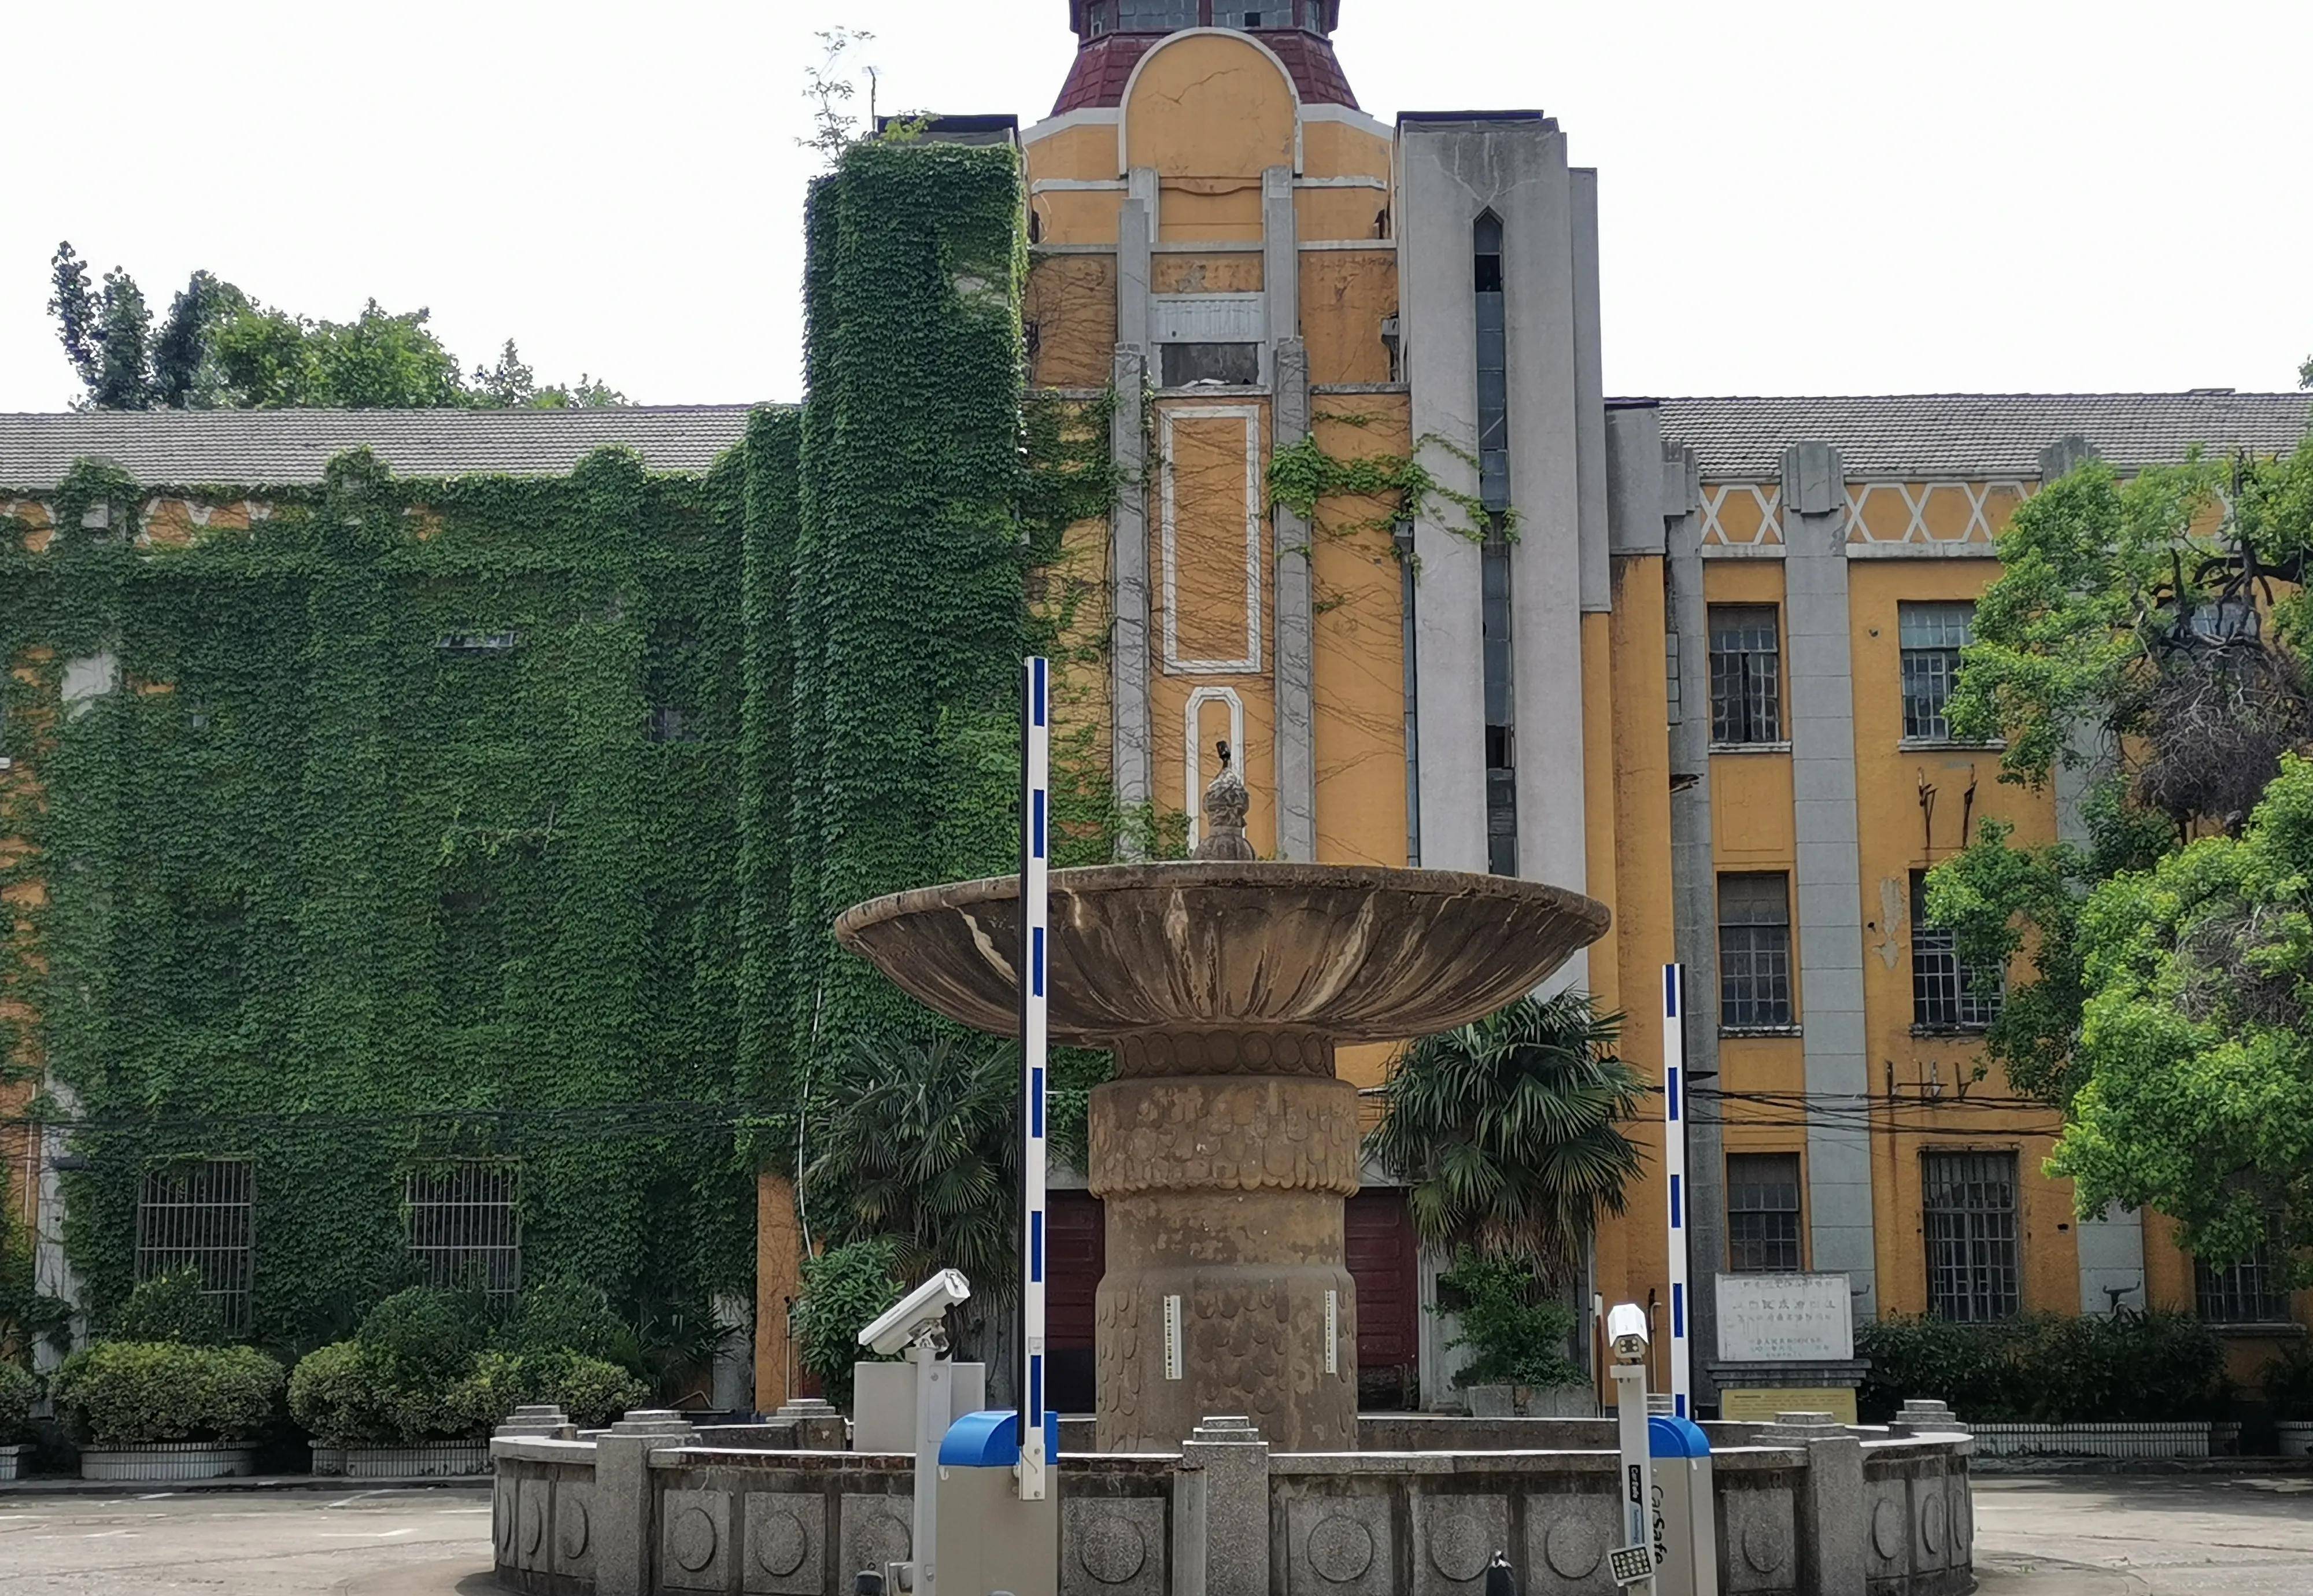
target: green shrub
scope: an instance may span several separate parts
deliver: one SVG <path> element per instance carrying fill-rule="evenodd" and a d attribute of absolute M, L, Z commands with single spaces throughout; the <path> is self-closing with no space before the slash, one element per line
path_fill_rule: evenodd
<path fill-rule="evenodd" d="M 373 1444 L 389 1435 L 388 1418 L 378 1392 L 376 1376 L 364 1360 L 360 1344 L 348 1340 L 315 1348 L 298 1362 L 288 1381 L 288 1403 L 292 1417 L 317 1441 L 327 1446 Z"/>
<path fill-rule="evenodd" d="M 14 1362 L 0 1360 L 0 1445 L 12 1444 L 27 1435 L 30 1409 L 41 1392 L 41 1380 L 30 1371 Z"/>
<path fill-rule="evenodd" d="M 177 1342 L 108 1342 L 84 1350 L 68 1358 L 55 1378 L 55 1395 L 78 1431 L 98 1447 L 192 1440 L 237 1442 L 251 1439 L 271 1421 L 285 1374 L 279 1362 L 251 1347 L 199 1347 Z"/>
<path fill-rule="evenodd" d="M 564 1277 L 554 1277 L 526 1286 L 500 1338 L 506 1349 L 522 1354 L 560 1351 L 581 1354 L 591 1358 L 631 1365 L 639 1361 L 636 1332 L 619 1317 L 600 1288 Z"/>
<path fill-rule="evenodd" d="M 1859 1393 L 1859 1413 L 1865 1422 L 1885 1422 L 1911 1397 L 1942 1398 L 1962 1419 L 1977 1423 L 2185 1422 L 2214 1416 L 2223 1389 L 2221 1348 L 2205 1325 L 2190 1315 L 2125 1312 L 2109 1316 L 2038 1315 L 1988 1323 L 1959 1323 L 1933 1318 L 1889 1318 L 1858 1328 L 1857 1353 L 1873 1364 Z"/>
<path fill-rule="evenodd" d="M 400 1291 L 381 1301 L 364 1319 L 355 1337 L 367 1359 L 399 1384 L 447 1386 L 463 1376 L 488 1340 L 491 1317 L 487 1304 L 477 1295 L 419 1286 Z"/>
<path fill-rule="evenodd" d="M 195 1345 L 219 1345 L 230 1339 L 224 1318 L 206 1290 L 198 1269 L 189 1266 L 142 1281 L 131 1292 L 114 1324 L 110 1339 L 132 1343 L 174 1342 Z"/>
<path fill-rule="evenodd" d="M 493 1352 L 482 1354 L 460 1401 L 487 1428 L 502 1421 L 518 1406 L 547 1403 L 558 1407 L 581 1427 L 601 1428 L 615 1421 L 628 1410 L 643 1406 L 651 1395 L 648 1382 L 615 1363 L 573 1351 L 558 1350 L 517 1354 Z"/>
<path fill-rule="evenodd" d="M 1453 1377 L 1456 1387 L 1500 1384 L 1548 1388 L 1587 1383 L 1587 1378 L 1566 1353 L 1574 1320 L 1571 1310 L 1547 1295 L 1532 1269 L 1522 1262 L 1479 1254 L 1466 1246 L 1456 1252 L 1453 1267 L 1438 1278 L 1442 1296 L 1457 1306 L 1432 1308 L 1456 1317 L 1459 1332 L 1447 1347 L 1473 1349 L 1472 1361 Z"/>
<path fill-rule="evenodd" d="M 901 1291 L 895 1242 L 879 1239 L 847 1244 L 805 1261 L 801 1268 L 803 1293 L 795 1309 L 794 1330 L 802 1365 L 818 1380 L 829 1400 L 848 1410 L 851 1403 L 853 1363 L 874 1359 L 857 1341 L 858 1332 L 898 1300 Z"/>

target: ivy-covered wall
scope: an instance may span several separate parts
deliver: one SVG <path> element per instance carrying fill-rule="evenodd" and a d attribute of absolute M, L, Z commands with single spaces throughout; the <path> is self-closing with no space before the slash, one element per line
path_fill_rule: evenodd
<path fill-rule="evenodd" d="M 23 840 L 0 871 L 21 907 L 4 978 L 31 1018 L 11 1053 L 45 1060 L 77 1115 L 67 1238 L 99 1325 L 133 1282 L 137 1192 L 145 1169 L 175 1158 L 250 1158 L 255 1180 L 253 1330 L 291 1343 L 325 1334 L 402 1278 L 404 1174 L 446 1157 L 518 1157 L 524 1272 L 581 1274 L 629 1301 L 699 1298 L 747 1283 L 747 1179 L 729 1124 L 739 1007 L 740 559 L 747 479 L 735 455 L 704 479 L 647 476 L 631 455 L 601 453 L 566 479 L 396 481 L 363 453 L 339 458 L 323 485 L 203 492 L 269 505 L 269 516 L 173 547 L 137 536 L 146 487 L 84 465 L 53 499 L 58 533 L 36 553 L 13 535 L 0 560 L 0 637 L 17 771 L 0 794 L 0 833 Z M 109 660 L 118 686 L 67 705 L 66 674 L 105 685 Z M 111 507 L 105 531 L 78 528 L 92 500 Z"/>
<path fill-rule="evenodd" d="M 871 141 L 851 148 L 810 198 L 808 403 L 753 415 L 744 443 L 703 477 L 649 475 L 632 454 L 599 453 L 565 479 L 397 480 L 365 453 L 339 457 L 320 487 L 149 485 L 86 463 L 48 501 L 54 537 L 19 523 L 0 540 L 0 648 L 17 771 L 0 784 L 0 885 L 18 907 L 0 976 L 6 1056 L 50 1068 L 83 1168 L 68 1176 L 69 1244 L 99 1326 L 134 1282 L 138 1186 L 152 1167 L 187 1158 L 250 1158 L 255 1183 L 253 1331 L 290 1345 L 327 1336 L 406 1276 L 405 1175 L 449 1157 L 519 1158 L 524 1274 L 575 1274 L 628 1303 L 688 1302 L 750 1284 L 754 1171 L 792 1163 L 812 1088 L 857 1036 L 933 1022 L 828 937 L 839 911 L 878 892 L 1011 869 L 1016 845 L 1017 659 L 1032 645 L 1104 674 L 1104 643 L 1060 556 L 1067 529 L 1104 515 L 1112 493 L 1105 408 L 1027 402 L 1021 388 L 1025 226 L 1017 156 L 1011 150 Z M 1059 761 L 1070 860 L 1108 857 L 1121 831 L 1097 741 L 1079 737 Z M 136 525 L 145 506 L 259 504 L 186 525 Z M 118 689 L 65 702 L 97 658 L 117 666 Z"/>

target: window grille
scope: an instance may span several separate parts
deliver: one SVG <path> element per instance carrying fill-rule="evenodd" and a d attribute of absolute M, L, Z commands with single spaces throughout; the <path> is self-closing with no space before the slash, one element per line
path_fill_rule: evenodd
<path fill-rule="evenodd" d="M 1899 631 L 1904 714 L 1904 736 L 1908 740 L 1948 742 L 1952 735 L 1945 711 L 1957 675 L 1961 651 L 1973 640 L 1973 604 L 1965 601 L 1899 604 Z"/>
<path fill-rule="evenodd" d="M 146 1171 L 139 1195 L 135 1274 L 138 1282 L 191 1267 L 198 1272 L 205 1292 L 229 1329 L 237 1334 L 249 1328 L 253 1271 L 252 1241 L 253 1170 L 248 1160 L 213 1160 L 158 1167 Z"/>
<path fill-rule="evenodd" d="M 654 704 L 649 710 L 648 739 L 653 743 L 663 744 L 699 742 L 701 736 L 698 724 L 679 707 L 669 704 Z"/>
<path fill-rule="evenodd" d="M 2277 1224 L 2269 1225 L 2266 1240 L 2243 1259 L 2228 1265 L 2214 1265 L 2195 1258 L 2196 1308 L 2201 1318 L 2215 1323 L 2287 1323 L 2291 1318 L 2285 1264 L 2287 1255 L 2281 1245 Z"/>
<path fill-rule="evenodd" d="M 1766 744 L 1781 741 L 1778 618 L 1773 606 L 1711 606 L 1710 613 L 1710 646 L 1712 703 L 1712 742 L 1723 745 Z"/>
<path fill-rule="evenodd" d="M 1510 546 L 1499 535 L 1488 538 L 1482 552 L 1482 648 L 1485 724 L 1485 791 L 1489 871 L 1512 877 L 1518 871 L 1518 842 Z"/>
<path fill-rule="evenodd" d="M 520 1224 L 516 1204 L 518 1165 L 505 1160 L 463 1160 L 409 1173 L 406 1188 L 409 1250 L 426 1283 L 440 1288 L 478 1289 L 493 1299 L 511 1298 L 520 1286 Z"/>
<path fill-rule="evenodd" d="M 447 634 L 439 640 L 437 648 L 440 652 L 455 657 L 495 657 L 511 654 L 521 645 L 521 634 L 514 631 L 486 632 L 475 630 L 463 630 Z"/>
<path fill-rule="evenodd" d="M 1788 1027 L 1794 1022 L 1790 974 L 1790 921 L 1786 877 L 1777 874 L 1724 875 L 1719 879 L 1719 959 L 1721 977 L 1721 1027 L 1727 1028 Z"/>
<path fill-rule="evenodd" d="M 1979 1321 L 2011 1318 L 2019 1311 L 2017 1157 L 2014 1152 L 1930 1151 L 1922 1154 L 1924 1184 L 1923 1217 L 1928 1243 L 1929 1304 L 1931 1315 L 1951 1320 Z"/>
<path fill-rule="evenodd" d="M 1120 0 L 1120 31 L 1168 32 L 1199 25 L 1197 0 Z"/>
<path fill-rule="evenodd" d="M 2004 995 L 2004 972 L 1996 968 L 1964 966 L 1958 955 L 1956 931 L 1930 924 L 1926 918 L 1924 872 L 1911 873 L 1911 941 L 1915 1026 L 1939 1030 L 1979 1030 L 1996 1020 Z"/>
<path fill-rule="evenodd" d="M 1797 1273 L 1803 1269 L 1800 1233 L 1800 1160 L 1797 1153 L 1782 1154 L 1734 1154 L 1727 1158 L 1727 1178 L 1729 1268 L 1736 1273 Z"/>

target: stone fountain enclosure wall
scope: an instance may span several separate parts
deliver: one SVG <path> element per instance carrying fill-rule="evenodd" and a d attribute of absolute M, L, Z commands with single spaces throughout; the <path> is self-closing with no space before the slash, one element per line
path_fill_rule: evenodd
<path fill-rule="evenodd" d="M 1390 1416 L 1364 1420 L 1361 1452 L 1274 1452 L 1253 1433 L 1217 1420 L 1171 1453 L 1062 1458 L 1062 1592 L 1076 1596 L 1449 1596 L 1482 1591 L 1486 1561 L 1503 1548 L 1529 1596 L 1613 1596 L 1604 1555 L 1616 1542 L 1616 1466 L 1610 1420 L 1465 1421 Z M 525 1592 L 640 1596 L 659 1591 L 849 1596 L 855 1571 L 908 1556 L 913 1467 L 905 1456 L 794 1449 L 792 1426 L 762 1425 L 695 1432 L 673 1415 L 637 1414 L 605 1433 L 503 1435 L 496 1441 L 495 1541 L 499 1581 Z M 1954 1596 L 1973 1590 L 1968 1435 L 1935 1405 L 1920 1405 L 1896 1426 L 1855 1429 L 1796 1415 L 1777 1425 L 1712 1424 L 1722 1589 L 1761 1596 Z M 1422 1450 L 1378 1450 L 1418 1440 Z"/>

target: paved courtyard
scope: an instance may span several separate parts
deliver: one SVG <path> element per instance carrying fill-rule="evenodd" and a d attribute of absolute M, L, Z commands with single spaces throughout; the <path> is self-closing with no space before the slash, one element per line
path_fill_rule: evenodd
<path fill-rule="evenodd" d="M 101 1496 L 0 1493 L 0 1596 L 155 1596 L 174 1592 L 224 1592 L 230 1596 L 491 1596 L 488 1495 L 479 1488 L 195 1494 L 156 1492 Z M 2313 1590 L 2313 1476 L 2285 1477 L 2005 1477 L 1976 1482 L 1977 1565 L 1984 1596 L 2301 1596 Z"/>
<path fill-rule="evenodd" d="M 497 1596 L 490 1575 L 490 1498 L 484 1487 L 169 1494 L 156 1487 L 147 1492 L 102 1497 L 0 1493 L 0 1593 L 10 1596 L 143 1596 L 178 1592 L 216 1592 L 227 1596 L 285 1596 L 340 1592 L 363 1596 Z"/>

